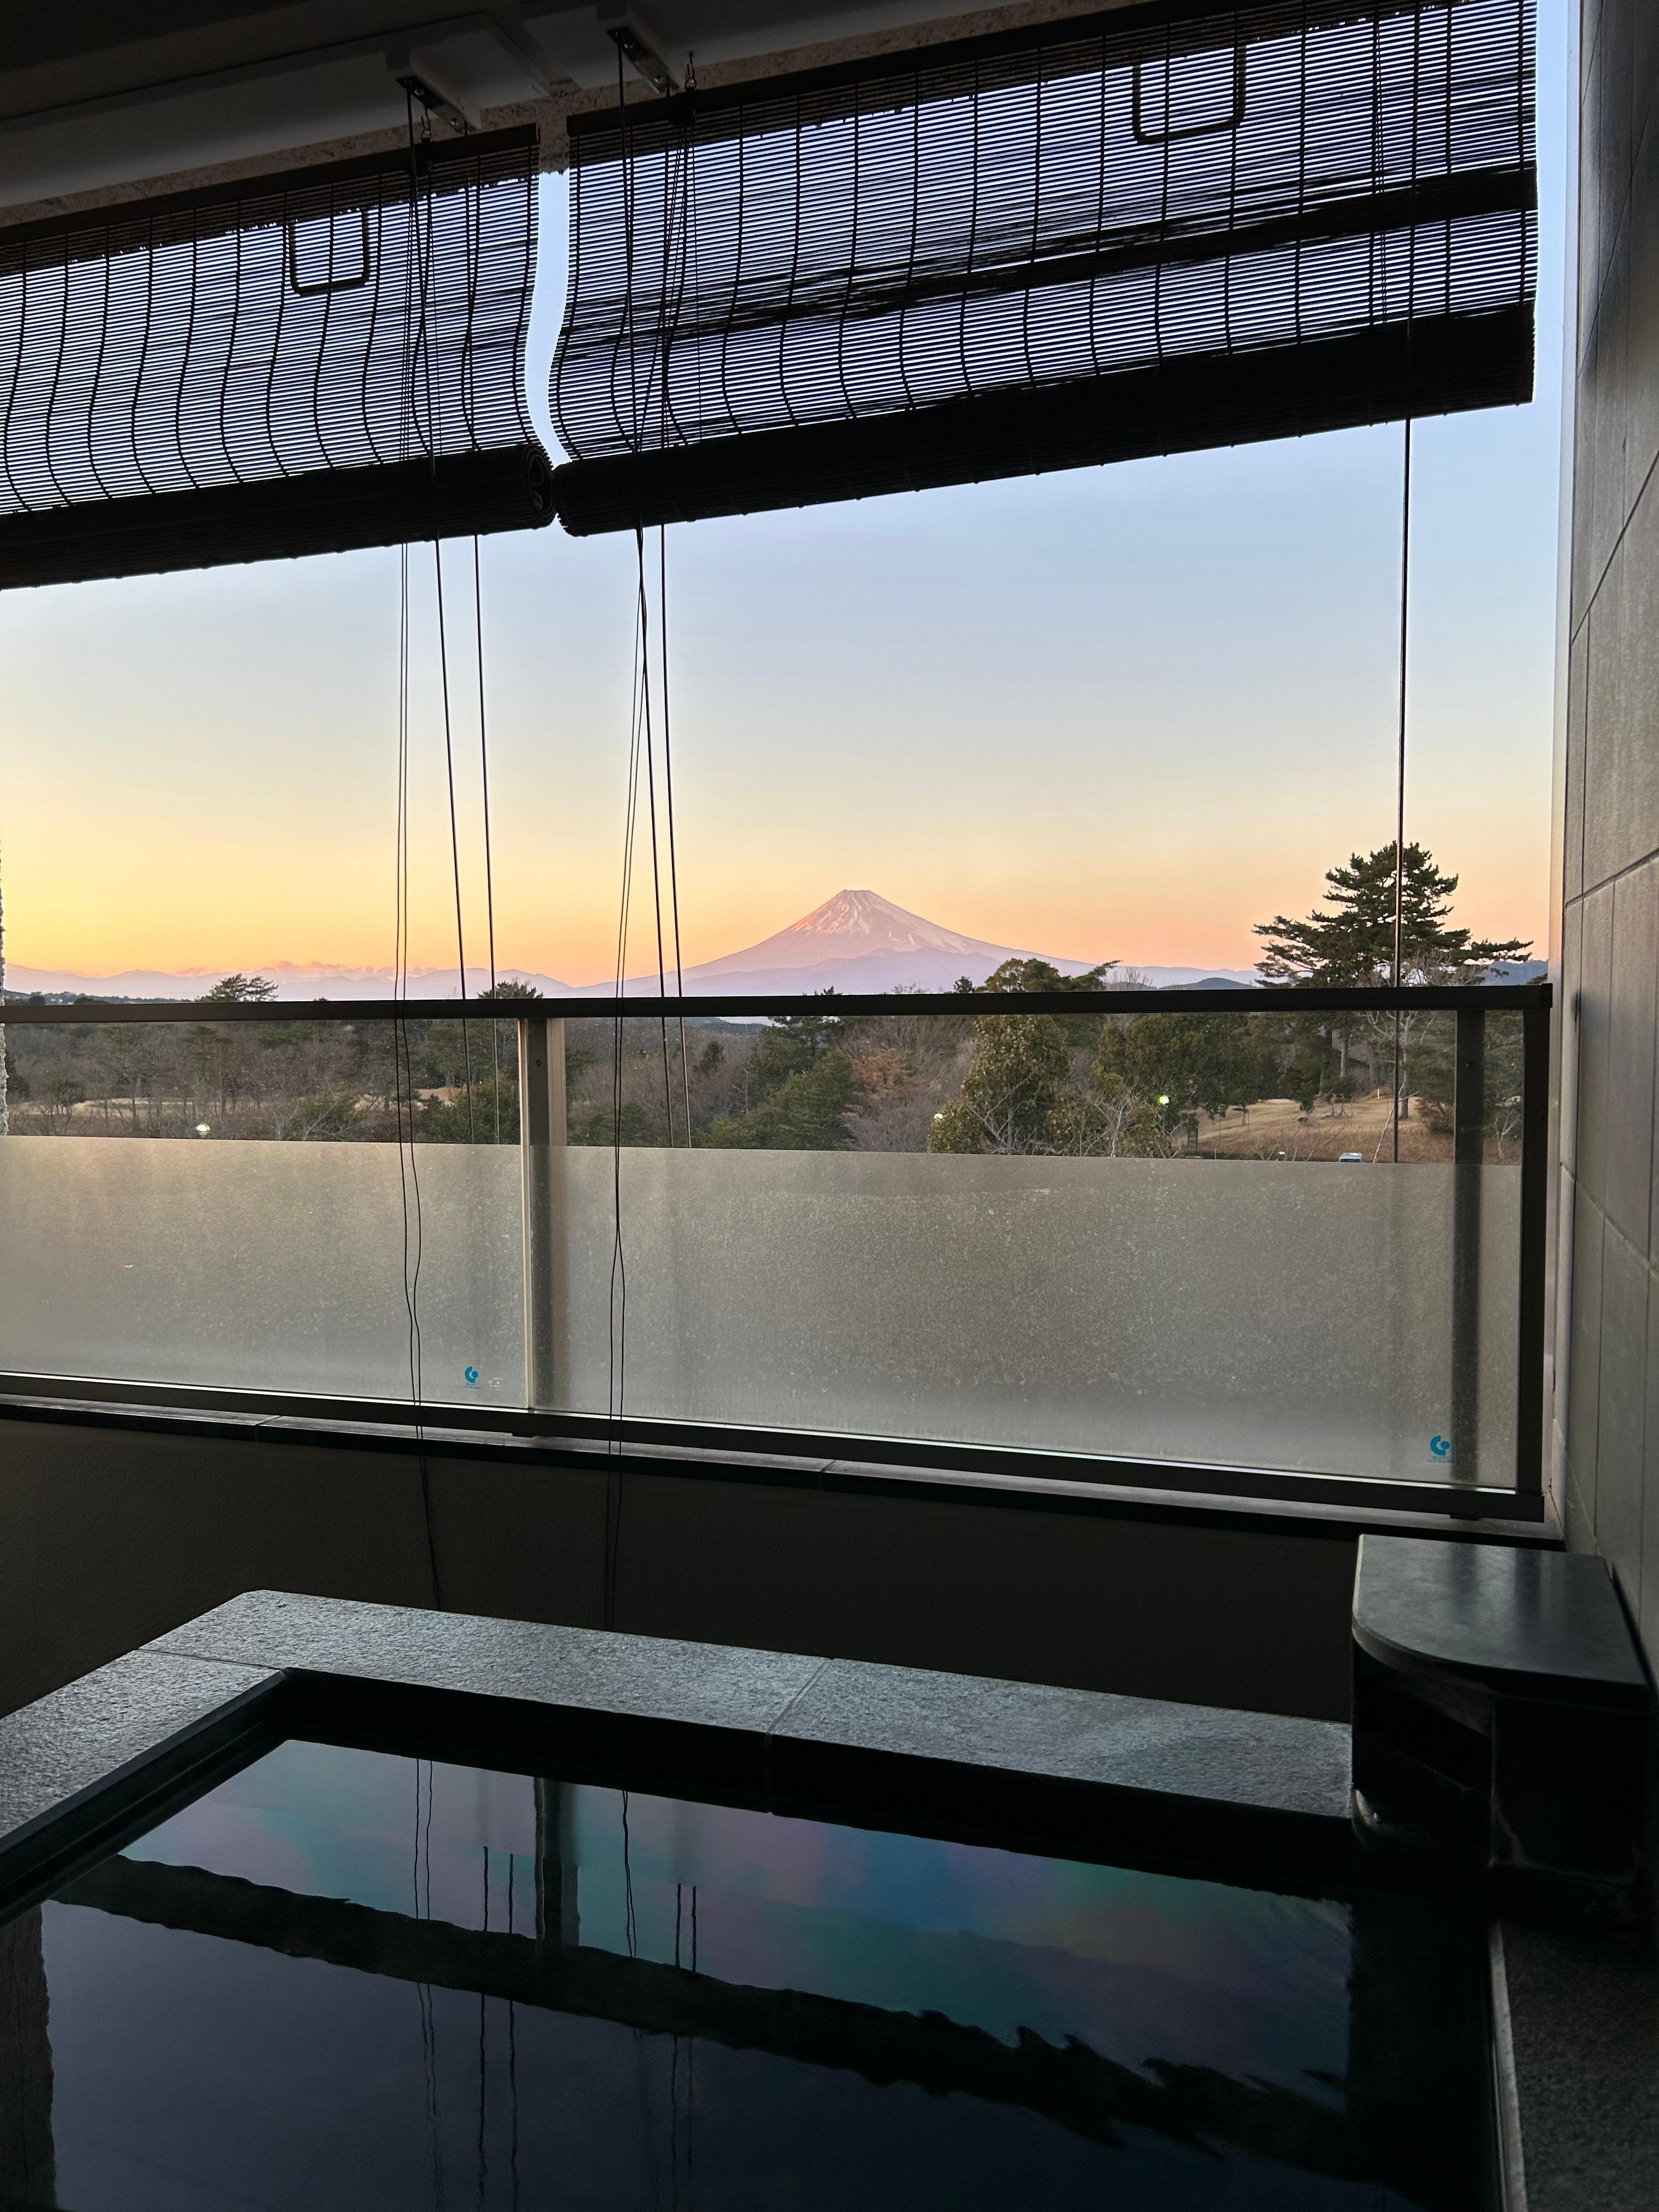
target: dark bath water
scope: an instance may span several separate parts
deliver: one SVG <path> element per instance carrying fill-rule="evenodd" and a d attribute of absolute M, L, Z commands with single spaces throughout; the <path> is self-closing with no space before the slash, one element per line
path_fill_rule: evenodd
<path fill-rule="evenodd" d="M 258 1760 L 0 1933 L 0 2202 L 97 2212 L 237 2212 L 242 2208 L 559 2208 L 559 2212 L 745 2212 L 749 2207 L 1018 2212 L 1024 2208 L 1304 2212 L 1480 2204 L 1482 2042 L 1474 1930 L 1376 1901 L 1345 1905 L 294 1741 Z"/>

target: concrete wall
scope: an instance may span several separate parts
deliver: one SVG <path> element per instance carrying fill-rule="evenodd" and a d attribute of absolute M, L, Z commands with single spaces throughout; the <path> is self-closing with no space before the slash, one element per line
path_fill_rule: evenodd
<path fill-rule="evenodd" d="M 1652 0 L 1583 0 L 1577 415 L 1574 447 L 1560 954 L 1563 994 L 1561 1118 L 1556 1480 L 1571 1542 L 1608 1559 L 1652 1660 L 1659 1658 L 1659 1179 L 1655 1178 L 1656 1009 L 1659 1006 L 1659 9 Z"/>
<path fill-rule="evenodd" d="M 1353 1538 L 1339 1531 L 1261 1530 L 794 1490 L 665 1474 L 645 1475 L 428 1458 L 434 1542 L 442 1602 L 454 1611 L 595 1626 L 605 1625 L 607 1526 L 614 1545 L 613 1626 L 623 1630 L 880 1661 L 1327 1718 L 1346 1717 Z M 424 1607 L 434 1596 L 417 1461 L 400 1452 L 147 1433 L 0 1419 L 0 1712 L 15 1707 L 249 1587 L 270 1587 Z"/>

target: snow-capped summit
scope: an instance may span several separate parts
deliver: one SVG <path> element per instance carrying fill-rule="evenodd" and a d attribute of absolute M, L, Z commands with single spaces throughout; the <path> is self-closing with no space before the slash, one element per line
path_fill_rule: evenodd
<path fill-rule="evenodd" d="M 800 919 L 756 945 L 703 964 L 693 971 L 699 981 L 774 969 L 798 970 L 830 963 L 895 959 L 913 966 L 919 956 L 943 957 L 951 970 L 947 981 L 980 966 L 988 973 L 1006 957 L 1030 956 L 957 933 L 910 912 L 869 889 L 844 889 Z M 1068 973 L 1080 966 L 1070 962 L 1058 963 Z"/>
<path fill-rule="evenodd" d="M 981 940 L 944 927 L 908 910 L 869 889 L 843 889 L 787 927 L 750 946 L 684 971 L 686 991 L 751 994 L 812 992 L 831 988 L 844 992 L 886 992 L 902 987 L 946 990 L 962 975 L 980 982 L 1006 959 L 1035 957 L 1026 951 Z M 1059 958 L 1053 963 L 1066 975 L 1085 972 L 1087 963 Z M 655 975 L 629 980 L 629 992 L 657 989 Z"/>

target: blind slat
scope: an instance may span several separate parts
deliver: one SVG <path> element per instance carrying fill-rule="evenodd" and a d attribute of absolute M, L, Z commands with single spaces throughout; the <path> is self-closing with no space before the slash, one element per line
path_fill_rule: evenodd
<path fill-rule="evenodd" d="M 1526 398 L 1536 252 L 1532 0 L 1261 0 L 1207 11 L 1143 9 L 792 79 L 652 103 L 640 117 L 589 116 L 573 137 L 571 289 L 551 385 L 553 415 L 572 462 L 553 478 L 560 518 L 575 532 L 1000 475 Z"/>
<path fill-rule="evenodd" d="M 106 215 L 0 232 L 0 584 L 68 580 L 392 542 L 402 537 L 532 525 L 550 519 L 546 469 L 526 411 L 523 362 L 536 237 L 536 138 L 518 131 L 112 210 Z"/>

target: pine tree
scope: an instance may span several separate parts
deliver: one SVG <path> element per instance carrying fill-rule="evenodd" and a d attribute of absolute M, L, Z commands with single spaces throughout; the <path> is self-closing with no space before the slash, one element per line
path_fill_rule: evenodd
<path fill-rule="evenodd" d="M 1395 848 L 1393 842 L 1367 855 L 1352 854 L 1348 864 L 1327 871 L 1328 905 L 1299 921 L 1280 915 L 1255 928 L 1267 944 L 1257 969 L 1267 981 L 1338 986 L 1385 986 L 1395 981 Z M 1407 983 L 1478 981 L 1494 962 L 1522 958 L 1531 948 L 1528 940 L 1481 940 L 1448 922 L 1459 877 L 1441 872 L 1427 849 L 1413 842 L 1406 846 L 1401 891 L 1401 981 Z"/>
<path fill-rule="evenodd" d="M 274 1000 L 277 995 L 276 983 L 259 975 L 248 975 L 238 971 L 222 978 L 201 995 L 200 1003 L 262 1003 Z"/>
<path fill-rule="evenodd" d="M 1348 864 L 1327 871 L 1328 904 L 1298 922 L 1281 915 L 1255 928 L 1267 945 L 1257 969 L 1267 981 L 1384 988 L 1395 981 L 1395 846 L 1393 842 L 1365 856 L 1352 854 Z M 1475 940 L 1468 929 L 1450 926 L 1451 901 L 1460 878 L 1440 872 L 1428 850 L 1414 843 L 1406 846 L 1401 886 L 1400 982 L 1406 983 L 1479 983 L 1495 962 L 1523 958 L 1530 948 L 1529 940 Z M 1410 1115 L 1410 1069 L 1420 1017 L 1410 1014 L 1362 1017 L 1358 1030 L 1373 1036 L 1369 1054 L 1374 1068 L 1386 1050 L 1402 1121 Z M 1346 1018 L 1334 1018 L 1326 1029 L 1339 1051 L 1340 1076 L 1346 1079 L 1351 1036 Z"/>

